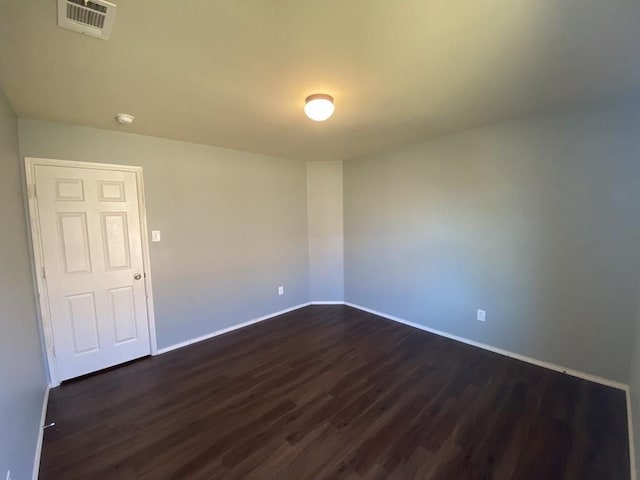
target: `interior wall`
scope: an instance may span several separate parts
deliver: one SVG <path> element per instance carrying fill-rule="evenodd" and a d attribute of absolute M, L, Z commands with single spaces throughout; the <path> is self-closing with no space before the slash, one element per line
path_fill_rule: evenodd
<path fill-rule="evenodd" d="M 310 288 L 311 300 L 317 302 L 339 302 L 344 300 L 343 198 L 342 162 L 336 161 L 329 162 L 307 162 L 308 229 L 309 241 Z"/>
<path fill-rule="evenodd" d="M 20 160 L 18 153 L 18 138 L 16 118 L 2 90 L 0 90 L 0 217 L 3 223 L 0 231 L 0 420 L 2 427 L 0 431 L 0 477 L 4 479 L 9 469 L 14 479 L 24 479 L 31 478 L 39 433 L 41 414 L 46 383 L 37 325 L 34 292 L 31 275 L 30 258 L 28 247 L 26 220 L 24 212 Z"/>
<path fill-rule="evenodd" d="M 613 106 L 487 127 L 351 160 L 344 163 L 345 243 L 345 300 L 478 342 L 625 383 L 628 379 L 640 279 L 640 106 L 635 101 Z M 486 322 L 476 321 L 476 309 L 487 310 Z"/>
<path fill-rule="evenodd" d="M 304 162 L 146 136 L 44 122 L 20 117 L 19 122 L 20 151 L 23 156 L 142 166 L 144 171 L 146 206 L 149 230 L 161 230 L 162 243 L 150 243 L 158 347 L 163 348 L 309 301 L 306 181 L 306 167 Z M 278 286 L 284 286 L 284 295 L 278 296 Z"/>

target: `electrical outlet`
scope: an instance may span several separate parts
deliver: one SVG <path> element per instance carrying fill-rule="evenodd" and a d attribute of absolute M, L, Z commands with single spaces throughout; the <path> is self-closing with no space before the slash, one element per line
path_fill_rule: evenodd
<path fill-rule="evenodd" d="M 280 296 L 284 295 L 284 288 L 283 286 L 279 286 L 278 289 L 278 295 Z"/>
<path fill-rule="evenodd" d="M 477 312 L 477 320 L 483 322 L 485 322 L 486 318 L 486 311 L 478 309 Z"/>

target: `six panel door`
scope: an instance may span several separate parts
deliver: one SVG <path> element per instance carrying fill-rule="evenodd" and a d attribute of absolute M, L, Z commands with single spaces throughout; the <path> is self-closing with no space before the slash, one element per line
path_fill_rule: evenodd
<path fill-rule="evenodd" d="M 60 381 L 76 377 L 150 354 L 150 347 L 144 278 L 141 231 L 136 176 L 134 172 L 81 168 L 36 165 L 35 170 L 35 181 L 40 230 L 56 363 Z"/>

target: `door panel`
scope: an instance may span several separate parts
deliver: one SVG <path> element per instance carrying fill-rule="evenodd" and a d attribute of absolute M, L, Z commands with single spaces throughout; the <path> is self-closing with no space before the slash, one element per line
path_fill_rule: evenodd
<path fill-rule="evenodd" d="M 84 201 L 84 192 L 83 181 L 80 179 L 67 179 L 61 178 L 55 180 L 56 190 L 56 201 Z"/>
<path fill-rule="evenodd" d="M 101 213 L 101 223 L 105 253 L 105 264 L 107 270 L 130 269 L 130 258 L 127 216 L 125 211 L 120 213 Z"/>
<path fill-rule="evenodd" d="M 73 339 L 74 351 L 75 355 L 98 351 L 100 347 L 99 340 L 96 310 L 94 293 L 88 293 L 84 294 L 74 295 L 67 296 L 67 302 Z"/>
<path fill-rule="evenodd" d="M 38 165 L 34 167 L 37 198 L 37 206 L 56 361 L 60 379 L 65 380 L 147 355 L 150 349 L 142 250 L 136 175 L 132 172 L 86 168 L 47 166 Z"/>
<path fill-rule="evenodd" d="M 91 273 L 88 235 L 86 215 L 83 211 L 76 213 L 71 213 L 57 214 L 58 224 L 59 244 L 61 248 L 61 254 L 63 258 L 65 271 L 67 274 L 82 273 Z"/>
<path fill-rule="evenodd" d="M 123 287 L 109 290 L 111 298 L 113 321 L 114 327 L 116 334 L 116 343 L 121 343 L 137 339 L 135 316 L 135 308 L 134 293 L 132 287 Z"/>

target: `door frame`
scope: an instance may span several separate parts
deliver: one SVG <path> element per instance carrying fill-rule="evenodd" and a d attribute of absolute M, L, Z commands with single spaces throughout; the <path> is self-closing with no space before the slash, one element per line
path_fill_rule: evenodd
<path fill-rule="evenodd" d="M 141 166 L 134 166 L 51 159 L 31 157 L 24 157 L 25 171 L 31 243 L 32 243 L 36 292 L 39 306 L 38 318 L 43 335 L 50 380 L 50 387 L 60 386 L 60 379 L 58 375 L 52 326 L 48 300 L 48 293 L 44 275 L 44 259 L 35 183 L 35 166 L 50 166 L 133 172 L 136 176 L 142 245 L 143 264 L 145 273 L 144 280 L 151 355 L 157 355 L 158 351 L 152 285 L 149 248 L 149 237 L 144 193 L 143 170 Z"/>

